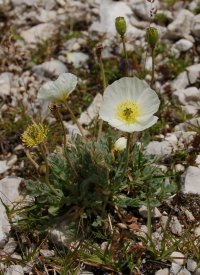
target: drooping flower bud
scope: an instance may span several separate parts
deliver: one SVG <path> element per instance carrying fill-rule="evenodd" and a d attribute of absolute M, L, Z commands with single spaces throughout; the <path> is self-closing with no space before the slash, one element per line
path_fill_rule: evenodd
<path fill-rule="evenodd" d="M 151 27 L 147 28 L 146 34 L 146 38 L 148 43 L 151 48 L 155 48 L 156 45 L 158 40 L 158 32 L 156 28 L 154 27 Z"/>
<path fill-rule="evenodd" d="M 120 152 L 126 149 L 127 143 L 127 139 L 124 137 L 119 138 L 115 143 L 114 146 L 114 151 L 116 151 Z"/>
<path fill-rule="evenodd" d="M 119 35 L 123 37 L 125 35 L 126 31 L 126 22 L 124 17 L 117 17 L 115 20 L 115 26 L 117 31 Z"/>

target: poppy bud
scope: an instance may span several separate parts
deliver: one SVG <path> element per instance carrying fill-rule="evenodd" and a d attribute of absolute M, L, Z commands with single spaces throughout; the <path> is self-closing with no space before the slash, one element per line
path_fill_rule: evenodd
<path fill-rule="evenodd" d="M 147 41 L 151 48 L 155 48 L 156 45 L 158 40 L 158 32 L 156 28 L 154 27 L 149 27 L 147 30 L 146 35 Z"/>
<path fill-rule="evenodd" d="M 126 22 L 124 17 L 117 17 L 115 20 L 115 26 L 117 31 L 120 36 L 124 36 L 124 35 L 126 32 Z"/>

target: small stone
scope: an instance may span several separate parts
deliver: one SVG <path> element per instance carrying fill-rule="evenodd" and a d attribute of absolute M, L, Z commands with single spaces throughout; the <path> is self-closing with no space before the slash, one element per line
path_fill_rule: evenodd
<path fill-rule="evenodd" d="M 181 269 L 177 274 L 178 275 L 191 275 L 191 274 L 185 267 Z"/>
<path fill-rule="evenodd" d="M 174 263 L 175 263 L 181 266 L 182 265 L 184 264 L 185 257 L 183 253 L 174 251 L 175 252 L 172 252 L 170 256 L 170 260 Z"/>
<path fill-rule="evenodd" d="M 6 161 L 0 161 L 0 174 L 2 174 L 7 171 L 10 167 L 8 166 Z"/>
<path fill-rule="evenodd" d="M 45 257 L 51 257 L 55 256 L 55 251 L 53 250 L 40 249 L 40 254 Z"/>
<path fill-rule="evenodd" d="M 5 274 L 6 275 L 23 275 L 24 273 L 22 266 L 18 265 L 12 265 L 9 267 L 8 268 Z"/>
<path fill-rule="evenodd" d="M 75 68 L 79 68 L 83 65 L 88 61 L 89 57 L 87 54 L 80 52 L 68 52 L 67 55 L 67 61 L 71 63 L 72 63 Z"/>
<path fill-rule="evenodd" d="M 190 211 L 186 209 L 185 212 L 186 218 L 187 216 L 188 221 L 193 222 L 191 221 L 195 221 L 195 217 L 193 215 Z"/>
<path fill-rule="evenodd" d="M 19 198 L 19 193 L 18 189 L 21 182 L 21 178 L 13 177 L 7 177 L 1 180 L 0 181 L 0 197 L 4 204 L 10 205 L 14 202 Z M 3 247 L 5 244 L 7 240 L 9 232 L 11 227 L 7 216 L 5 208 L 1 202 L 0 203 L 0 247 Z"/>
<path fill-rule="evenodd" d="M 175 19 L 172 23 L 168 25 L 168 36 L 172 38 L 186 37 L 184 36 L 190 34 L 191 30 L 192 23 L 194 16 L 194 14 L 188 10 L 184 9 L 182 9 L 177 15 Z"/>
<path fill-rule="evenodd" d="M 67 72 L 67 68 L 61 61 L 57 60 L 52 60 L 43 63 L 39 65 L 34 66 L 32 70 L 37 74 L 40 75 L 44 76 L 49 74 L 53 74 L 54 76 L 58 76 L 63 73 Z"/>
<path fill-rule="evenodd" d="M 200 186 L 199 182 L 200 174 L 200 168 L 194 166 L 190 166 L 186 169 L 184 177 L 185 178 L 184 183 L 182 186 L 182 190 L 185 194 L 186 193 L 200 194 Z"/>
<path fill-rule="evenodd" d="M 198 268 L 194 273 L 194 275 L 200 275 L 200 268 Z"/>
<path fill-rule="evenodd" d="M 198 166 L 200 169 L 200 155 L 197 155 L 197 157 L 195 161 L 195 162 Z"/>
<path fill-rule="evenodd" d="M 149 143 L 146 148 L 145 153 L 145 154 L 150 155 L 156 155 L 160 156 L 169 155 L 172 153 L 173 148 L 171 144 L 169 143 L 171 142 L 165 141 L 160 142 L 156 141 L 153 141 Z"/>
<path fill-rule="evenodd" d="M 83 112 L 78 120 L 81 125 L 89 125 L 91 122 L 93 120 L 98 116 L 99 110 L 102 103 L 103 98 L 101 94 L 99 92 L 95 97 L 90 105 L 87 109 L 87 110 Z"/>
<path fill-rule="evenodd" d="M 171 274 L 176 275 L 182 270 L 182 266 L 174 262 L 173 261 L 170 269 L 170 274 L 171 275 Z"/>
<path fill-rule="evenodd" d="M 10 238 L 8 242 L 8 244 L 7 242 L 3 250 L 5 253 L 10 255 L 13 254 L 13 253 L 15 250 L 17 246 L 17 242 L 12 238 Z"/>
<path fill-rule="evenodd" d="M 185 169 L 185 167 L 181 164 L 176 164 L 175 167 L 175 172 L 183 172 Z"/>
<path fill-rule="evenodd" d="M 48 23 L 43 23 L 36 25 L 29 29 L 21 32 L 20 34 L 24 39 L 26 43 L 30 43 L 35 44 L 39 42 L 41 42 L 53 37 L 55 33 L 56 29 L 56 24 Z"/>
<path fill-rule="evenodd" d="M 175 131 L 183 131 L 181 132 L 185 131 L 184 132 L 188 131 L 192 128 L 196 128 L 199 127 L 200 123 L 200 117 L 196 117 L 198 118 L 193 118 L 189 120 L 187 120 L 184 122 L 176 125 L 175 127 Z M 194 135 L 195 137 L 195 134 Z"/>
<path fill-rule="evenodd" d="M 180 236 L 181 236 L 183 232 L 182 227 L 179 221 L 176 216 L 172 216 L 172 218 L 170 222 L 170 228 L 173 234 Z"/>
<path fill-rule="evenodd" d="M 155 275 L 169 275 L 170 273 L 169 269 L 167 268 L 163 268 L 165 269 L 161 269 L 157 271 L 156 271 Z"/>
<path fill-rule="evenodd" d="M 187 51 L 193 47 L 193 43 L 190 41 L 185 39 L 181 39 L 175 43 L 175 48 L 182 52 L 183 52 Z"/>
<path fill-rule="evenodd" d="M 200 14 L 196 15 L 193 19 L 192 26 L 192 31 L 195 36 L 199 38 L 200 38 Z"/>
<path fill-rule="evenodd" d="M 200 226 L 197 226 L 194 231 L 196 237 L 200 237 Z"/>
<path fill-rule="evenodd" d="M 173 95 L 177 97 L 180 103 L 184 105 L 191 105 L 195 104 L 195 106 L 199 104 L 198 102 L 200 102 L 200 90 L 195 87 L 190 87 L 186 89 L 181 89 L 174 92 Z"/>
<path fill-rule="evenodd" d="M 192 272 L 194 272 L 197 266 L 197 264 L 194 260 L 190 259 L 188 259 L 187 262 L 187 269 Z"/>
<path fill-rule="evenodd" d="M 139 212 L 140 214 L 143 218 L 147 218 L 148 214 L 147 208 L 144 204 L 143 206 L 139 208 Z M 151 215 L 152 213 L 152 217 L 156 218 L 160 218 L 162 215 L 157 207 L 156 206 L 153 210 L 152 208 Z"/>
<path fill-rule="evenodd" d="M 5 96 L 10 95 L 11 89 L 11 84 L 13 76 L 13 74 L 8 72 L 3 72 L 5 73 L 0 74 L 0 94 L 1 96 Z"/>

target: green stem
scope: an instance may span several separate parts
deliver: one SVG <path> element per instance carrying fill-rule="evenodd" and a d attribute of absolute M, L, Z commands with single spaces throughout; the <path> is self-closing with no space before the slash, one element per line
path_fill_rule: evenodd
<path fill-rule="evenodd" d="M 83 137 L 85 137 L 85 135 L 82 127 L 78 121 L 70 107 L 67 102 L 63 102 L 64 105 L 67 111 L 69 112 L 71 117 L 73 121 L 77 126 L 79 130 Z"/>
<path fill-rule="evenodd" d="M 62 118 L 60 113 L 58 109 L 57 111 L 57 116 L 60 123 L 61 124 L 64 136 L 64 151 L 65 157 L 74 174 L 75 177 L 78 177 L 78 175 L 72 163 L 67 154 L 67 145 L 66 132 Z"/>
<path fill-rule="evenodd" d="M 103 62 L 101 56 L 99 58 L 99 62 L 101 74 L 102 83 L 103 87 L 103 90 L 104 92 L 107 86 L 107 84 L 106 80 L 104 67 Z M 101 118 L 99 121 L 99 127 L 98 131 L 97 142 L 99 143 L 101 139 L 103 126 L 103 121 Z"/>
<path fill-rule="evenodd" d="M 155 49 L 153 46 L 151 49 L 152 61 L 152 65 L 151 80 L 151 85 L 150 85 L 153 90 L 153 88 L 155 80 Z"/>
<path fill-rule="evenodd" d="M 127 140 L 126 152 L 125 167 L 125 171 L 124 172 L 128 171 L 127 170 L 129 161 L 130 147 L 131 133 L 128 133 Z"/>
<path fill-rule="evenodd" d="M 125 58 L 126 66 L 126 76 L 129 76 L 129 68 L 128 57 L 127 53 L 125 40 L 125 36 L 123 36 L 125 35 L 121 36 L 123 46 L 123 50 Z"/>
<path fill-rule="evenodd" d="M 39 166 L 32 157 L 29 152 L 30 151 L 26 151 L 26 155 L 27 157 L 35 167 L 36 169 L 37 171 L 39 167 Z"/>
<path fill-rule="evenodd" d="M 151 212 L 151 208 L 148 193 L 147 196 L 147 234 L 148 238 L 151 238 L 152 233 L 151 226 L 151 220 L 152 219 L 151 215 L 152 217 Z"/>
<path fill-rule="evenodd" d="M 40 144 L 40 147 L 41 151 L 45 164 L 46 167 L 45 178 L 46 183 L 53 192 L 57 195 L 58 193 L 54 187 L 50 184 L 49 177 L 49 166 L 46 154 L 45 146 L 44 144 Z"/>

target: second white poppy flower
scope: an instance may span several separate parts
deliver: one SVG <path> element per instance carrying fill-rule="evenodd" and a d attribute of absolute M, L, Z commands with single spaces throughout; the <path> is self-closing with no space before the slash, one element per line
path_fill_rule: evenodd
<path fill-rule="evenodd" d="M 154 92 L 146 82 L 135 77 L 125 77 L 116 81 L 107 87 L 104 93 L 103 98 L 103 102 L 99 112 L 100 118 L 108 122 L 112 126 L 122 131 L 132 133 L 130 132 L 141 131 L 150 127 L 156 123 L 158 118 L 154 115 L 158 110 L 160 103 L 160 101 L 155 91 Z"/>
<path fill-rule="evenodd" d="M 64 73 L 60 75 L 57 80 L 53 81 L 50 81 L 44 84 L 39 90 L 38 94 L 38 98 L 41 99 L 48 100 L 54 102 L 61 102 L 66 100 L 69 95 L 75 88 L 77 84 L 77 78 L 74 74 L 68 73 Z"/>

